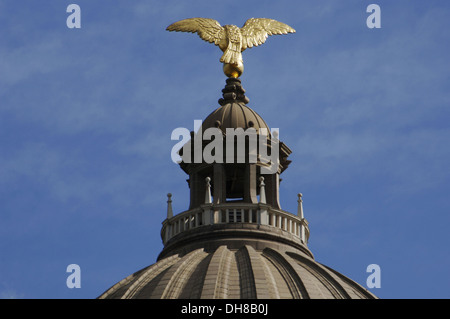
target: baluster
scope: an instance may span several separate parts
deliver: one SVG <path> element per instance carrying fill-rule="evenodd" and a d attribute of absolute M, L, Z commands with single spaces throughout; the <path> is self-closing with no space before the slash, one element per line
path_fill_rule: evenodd
<path fill-rule="evenodd" d="M 300 192 L 298 195 L 298 216 L 300 219 L 299 232 L 299 236 L 302 242 L 305 243 L 306 243 L 305 233 L 304 224 L 303 226 L 304 216 L 302 202 L 302 195 Z"/>
<path fill-rule="evenodd" d="M 269 220 L 268 211 L 266 207 L 265 208 L 266 200 L 265 188 L 264 177 L 260 175 L 259 179 L 260 183 L 259 185 L 260 195 L 259 204 L 260 204 L 264 204 L 262 206 L 260 205 L 259 214 L 259 219 L 258 223 L 260 224 L 267 225 L 269 224 Z"/>
<path fill-rule="evenodd" d="M 169 193 L 167 195 L 168 198 L 167 203 L 167 219 L 169 219 L 173 217 L 172 201 L 171 199 L 172 195 L 173 194 Z"/>

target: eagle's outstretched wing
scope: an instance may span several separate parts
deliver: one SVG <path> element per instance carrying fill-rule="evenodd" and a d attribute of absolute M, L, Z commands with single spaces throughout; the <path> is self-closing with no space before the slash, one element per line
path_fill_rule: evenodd
<path fill-rule="evenodd" d="M 249 48 L 263 44 L 266 40 L 268 36 L 276 34 L 280 34 L 295 33 L 295 30 L 286 24 L 280 22 L 272 19 L 260 18 L 252 18 L 247 20 L 244 25 L 241 29 L 242 37 L 242 51 Z"/>
<path fill-rule="evenodd" d="M 197 33 L 200 37 L 202 39 L 218 46 L 220 42 L 224 40 L 226 36 L 224 28 L 216 20 L 207 18 L 189 18 L 174 23 L 168 26 L 166 30 L 171 31 L 177 31 Z"/>

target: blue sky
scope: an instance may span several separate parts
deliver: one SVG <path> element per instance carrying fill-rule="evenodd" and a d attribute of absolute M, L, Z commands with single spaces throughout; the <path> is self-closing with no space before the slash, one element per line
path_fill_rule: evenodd
<path fill-rule="evenodd" d="M 370 290 L 381 298 L 450 298 L 449 210 L 450 168 L 450 77 L 448 20 L 450 4 L 445 1 L 383 0 L 233 1 L 116 1 L 4 0 L 0 6 L 0 298 L 94 298 L 124 277 L 154 262 L 162 248 L 160 229 L 166 214 L 166 193 L 172 192 L 175 214 L 188 209 L 189 200 L 185 173 L 171 161 L 171 131 L 179 126 L 193 129 L 194 119 L 203 119 L 217 107 L 225 81 L 219 61 L 221 50 L 191 34 L 165 32 L 170 23 L 189 17 L 205 17 L 240 26 L 250 17 L 266 17 L 285 22 L 298 31 L 292 35 L 270 37 L 263 46 L 244 51 L 245 72 L 241 78 L 252 108 L 272 127 L 280 129 L 280 139 L 292 149 L 292 163 L 282 176 L 281 208 L 296 213 L 297 192 L 303 193 L 304 209 L 311 231 L 309 246 L 316 259 L 366 286 L 368 264 L 378 264 L 381 269 L 381 287 Z M 66 8 L 71 2 L 81 6 L 81 29 L 66 28 Z M 371 3 L 380 4 L 382 29 L 368 29 L 366 7 Z M 81 267 L 81 289 L 66 287 L 66 266 L 75 263 Z"/>

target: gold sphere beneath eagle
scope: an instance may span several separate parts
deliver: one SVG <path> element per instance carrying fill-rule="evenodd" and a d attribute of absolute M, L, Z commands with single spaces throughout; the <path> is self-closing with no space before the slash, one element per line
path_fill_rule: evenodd
<path fill-rule="evenodd" d="M 223 71 L 226 76 L 230 78 L 237 78 L 241 76 L 244 70 L 244 67 L 243 63 L 238 63 L 234 64 L 228 63 L 223 63 Z"/>

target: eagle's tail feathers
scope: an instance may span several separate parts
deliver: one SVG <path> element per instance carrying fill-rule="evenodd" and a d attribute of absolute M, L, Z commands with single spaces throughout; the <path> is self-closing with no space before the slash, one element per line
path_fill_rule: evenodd
<path fill-rule="evenodd" d="M 220 62 L 224 63 L 235 64 L 243 63 L 242 57 L 241 50 L 238 44 L 230 42 L 227 48 L 222 56 L 220 60 Z"/>

